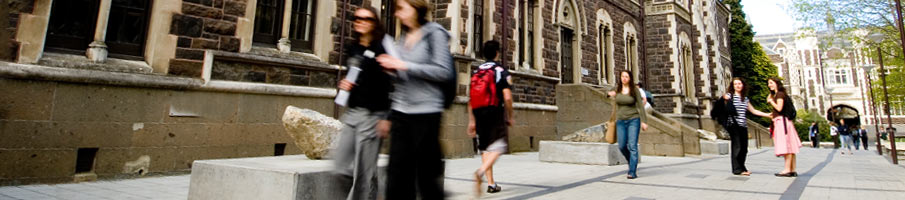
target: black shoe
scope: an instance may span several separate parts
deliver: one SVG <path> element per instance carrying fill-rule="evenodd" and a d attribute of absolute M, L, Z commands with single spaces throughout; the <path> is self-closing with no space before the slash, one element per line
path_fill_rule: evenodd
<path fill-rule="evenodd" d="M 499 192 L 501 191 L 501 187 L 499 185 L 495 184 L 493 185 L 495 186 L 488 186 L 487 192 L 490 193 L 494 193 Z"/>
<path fill-rule="evenodd" d="M 793 177 L 793 173 L 795 172 L 789 172 L 787 173 L 775 173 L 774 175 L 778 177 Z M 797 177 L 797 174 L 796 175 Z"/>
<path fill-rule="evenodd" d="M 791 172 L 789 173 L 791 177 L 797 177 L 798 176 L 797 172 Z"/>

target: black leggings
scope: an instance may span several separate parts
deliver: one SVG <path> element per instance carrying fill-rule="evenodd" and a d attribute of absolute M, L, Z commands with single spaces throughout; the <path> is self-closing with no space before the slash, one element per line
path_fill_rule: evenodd
<path fill-rule="evenodd" d="M 730 156 L 731 160 L 732 174 L 739 174 L 749 170 L 745 167 L 745 163 L 748 151 L 748 131 L 746 127 L 736 125 L 732 125 L 726 130 L 730 133 L 731 147 L 731 154 Z"/>
<path fill-rule="evenodd" d="M 391 122 L 390 153 L 388 168 L 386 199 L 401 200 L 416 200 L 416 188 L 422 199 L 444 199 L 443 182 L 442 176 L 444 168 L 444 164 L 442 160 L 442 154 L 439 143 L 439 133 L 442 113 L 420 114 L 409 114 L 393 111 L 390 118 Z"/>

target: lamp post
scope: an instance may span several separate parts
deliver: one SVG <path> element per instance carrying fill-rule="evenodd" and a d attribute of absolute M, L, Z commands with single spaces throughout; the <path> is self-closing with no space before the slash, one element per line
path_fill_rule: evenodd
<path fill-rule="evenodd" d="M 890 113 L 889 102 L 889 98 L 887 90 L 886 77 L 887 75 L 885 71 L 883 62 L 882 49 L 878 48 L 878 55 L 879 67 L 880 65 L 879 71 L 883 88 L 884 98 L 884 111 L 886 112 L 888 125 L 887 130 L 892 130 L 892 123 Z M 891 150 L 890 152 L 893 164 L 898 164 L 897 159 L 897 153 L 895 145 L 895 131 L 888 131 L 888 138 L 890 142 L 890 146 Z"/>
<path fill-rule="evenodd" d="M 870 94 L 870 109 L 872 113 L 873 111 L 873 116 L 876 117 L 877 113 L 875 109 L 875 100 L 873 99 L 874 95 L 872 90 L 872 86 L 870 73 L 872 69 L 877 66 L 871 64 L 869 65 L 861 66 L 866 76 L 866 80 L 868 91 Z M 879 120 L 874 119 L 875 130 L 876 138 L 877 149 L 879 155 L 882 155 L 882 146 L 880 142 L 880 133 L 881 129 L 879 127 Z M 863 94 L 862 92 L 862 101 L 864 101 Z"/>

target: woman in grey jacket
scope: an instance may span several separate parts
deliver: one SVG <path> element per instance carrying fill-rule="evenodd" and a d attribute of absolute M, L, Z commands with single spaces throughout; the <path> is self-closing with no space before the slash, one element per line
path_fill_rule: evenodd
<path fill-rule="evenodd" d="M 430 5 L 426 0 L 399 0 L 397 4 L 395 16 L 399 19 L 403 26 L 404 33 L 399 41 L 392 47 L 386 47 L 391 55 L 382 55 L 377 59 L 385 69 L 395 75 L 394 90 L 391 94 L 392 104 L 389 118 L 392 124 L 390 131 L 391 144 L 386 195 L 386 199 L 415 199 L 417 189 L 422 199 L 444 199 L 444 192 L 442 186 L 443 161 L 438 138 L 442 113 L 444 109 L 444 94 L 442 84 L 449 82 L 455 76 L 448 44 L 449 34 L 441 25 L 427 21 Z"/>

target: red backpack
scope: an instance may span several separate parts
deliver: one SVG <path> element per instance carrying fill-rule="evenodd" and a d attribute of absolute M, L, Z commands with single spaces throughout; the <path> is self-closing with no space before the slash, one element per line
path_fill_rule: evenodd
<path fill-rule="evenodd" d="M 471 78 L 469 95 L 470 93 L 470 105 L 472 109 L 475 109 L 490 106 L 498 106 L 499 102 L 496 87 L 495 67 L 498 67 L 494 65 L 495 66 L 485 69 L 478 68 L 478 69 Z"/>

